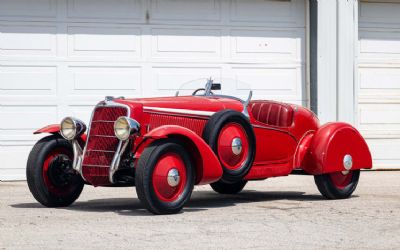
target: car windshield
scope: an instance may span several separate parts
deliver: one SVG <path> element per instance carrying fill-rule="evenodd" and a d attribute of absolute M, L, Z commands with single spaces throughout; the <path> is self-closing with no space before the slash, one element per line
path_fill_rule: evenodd
<path fill-rule="evenodd" d="M 236 79 L 222 78 L 218 78 L 210 77 L 208 78 L 202 78 L 186 82 L 182 84 L 176 93 L 177 96 L 187 96 L 191 95 L 202 96 L 220 96 L 229 97 L 235 99 L 239 99 L 243 102 L 247 100 L 252 93 L 250 84 L 241 81 Z"/>

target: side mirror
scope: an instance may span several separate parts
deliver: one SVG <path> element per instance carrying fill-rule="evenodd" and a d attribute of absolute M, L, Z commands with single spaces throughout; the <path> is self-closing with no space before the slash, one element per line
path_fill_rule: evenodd
<path fill-rule="evenodd" d="M 219 83 L 212 83 L 211 88 L 211 90 L 221 90 L 221 84 Z"/>

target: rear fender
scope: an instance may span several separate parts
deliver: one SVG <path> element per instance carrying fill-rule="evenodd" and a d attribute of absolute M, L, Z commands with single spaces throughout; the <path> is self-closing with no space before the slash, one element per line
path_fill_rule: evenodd
<path fill-rule="evenodd" d="M 155 140 L 166 138 L 176 138 L 183 142 L 196 167 L 196 184 L 209 184 L 218 181 L 222 176 L 223 172 L 219 161 L 217 157 L 209 146 L 202 138 L 192 131 L 184 127 L 173 125 L 165 125 L 154 129 L 144 135 L 144 140 L 135 152 L 135 158 L 139 158 L 145 148 L 151 144 Z"/>
<path fill-rule="evenodd" d="M 350 155 L 352 159 L 352 163 L 351 170 L 355 170 L 364 168 L 368 169 L 372 168 L 372 158 L 368 147 L 364 139 L 356 129 L 350 125 L 345 123 L 338 122 L 334 123 L 328 123 L 318 129 L 312 137 L 303 139 L 304 146 L 303 150 L 307 148 L 307 152 L 303 152 L 303 156 L 297 160 L 305 172 L 315 175 L 343 171 L 345 171 L 344 159 L 346 155 Z"/>
<path fill-rule="evenodd" d="M 51 124 L 35 131 L 33 134 L 43 134 L 43 133 L 58 134 L 60 132 L 61 126 L 58 124 Z M 86 134 L 82 134 L 81 137 L 82 141 L 85 142 L 86 142 L 87 136 Z"/>

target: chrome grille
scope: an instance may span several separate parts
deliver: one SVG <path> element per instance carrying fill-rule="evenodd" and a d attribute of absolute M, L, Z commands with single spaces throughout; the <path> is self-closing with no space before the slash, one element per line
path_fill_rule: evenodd
<path fill-rule="evenodd" d="M 108 178 L 110 166 L 119 143 L 119 139 L 115 137 L 113 126 L 115 121 L 121 116 L 127 116 L 128 112 L 127 108 L 120 106 L 100 106 L 95 109 L 93 114 L 84 154 L 82 170 L 84 178 L 93 185 L 105 185 L 110 183 Z"/>

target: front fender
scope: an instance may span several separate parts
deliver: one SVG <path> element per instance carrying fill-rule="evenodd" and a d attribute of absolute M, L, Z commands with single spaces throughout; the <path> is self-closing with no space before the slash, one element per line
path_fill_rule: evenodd
<path fill-rule="evenodd" d="M 308 143 L 308 151 L 301 162 L 301 166 L 307 173 L 315 175 L 343 171 L 345 171 L 344 164 L 344 159 L 345 155 L 351 155 L 353 163 L 351 169 L 351 170 L 355 170 L 364 168 L 368 169 L 372 168 L 372 158 L 368 147 L 364 139 L 358 131 L 349 124 L 338 122 L 334 123 L 328 123 L 318 129 L 310 140 L 305 140 L 305 143 Z"/>
<path fill-rule="evenodd" d="M 191 130 L 184 127 L 173 125 L 165 125 L 154 129 L 144 135 L 144 141 L 135 153 L 135 158 L 139 158 L 144 149 L 153 141 L 164 138 L 176 138 L 182 141 L 196 166 L 196 184 L 209 184 L 218 181 L 222 177 L 223 171 L 219 161 L 217 157 L 207 143 L 199 136 Z"/>
<path fill-rule="evenodd" d="M 61 128 L 60 124 L 51 124 L 35 131 L 34 132 L 33 134 L 39 134 L 46 133 L 55 134 L 59 133 Z M 81 135 L 81 140 L 82 138 L 83 142 L 86 142 L 87 135 L 85 133 Z"/>

